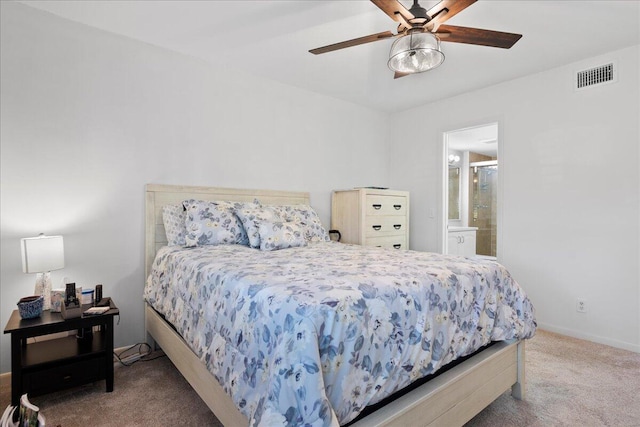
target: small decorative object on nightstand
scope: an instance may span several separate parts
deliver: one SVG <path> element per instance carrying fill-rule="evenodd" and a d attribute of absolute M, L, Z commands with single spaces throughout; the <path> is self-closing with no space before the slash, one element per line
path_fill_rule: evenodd
<path fill-rule="evenodd" d="M 24 297 L 19 300 L 18 304 L 19 313 L 22 319 L 28 319 L 35 318 L 41 316 L 43 309 L 43 304 L 44 298 L 41 296 L 27 296 L 29 297 Z"/>
<path fill-rule="evenodd" d="M 23 273 L 37 273 L 35 289 L 34 294 L 43 296 L 43 310 L 49 310 L 51 306 L 51 284 L 50 271 L 56 270 L 64 268 L 64 248 L 62 236 L 46 236 L 42 233 L 37 237 L 21 239 L 21 246 Z"/>

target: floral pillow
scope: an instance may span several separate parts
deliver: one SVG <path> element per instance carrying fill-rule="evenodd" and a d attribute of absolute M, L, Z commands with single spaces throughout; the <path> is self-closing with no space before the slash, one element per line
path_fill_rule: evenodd
<path fill-rule="evenodd" d="M 235 214 L 242 224 L 247 235 L 250 247 L 255 248 L 260 248 L 260 239 L 259 226 L 261 222 L 272 222 L 283 221 L 282 217 L 279 215 L 273 207 L 251 206 L 243 206 L 245 207 L 233 209 Z"/>
<path fill-rule="evenodd" d="M 260 241 L 260 250 L 269 251 L 297 247 L 306 246 L 307 244 L 302 226 L 298 223 L 294 222 L 260 222 L 258 226 L 258 230 Z"/>
<path fill-rule="evenodd" d="M 186 227 L 185 224 L 186 215 L 184 207 L 181 205 L 165 205 L 162 209 L 162 214 L 166 237 L 167 237 L 168 246 L 185 246 Z"/>
<path fill-rule="evenodd" d="M 285 221 L 294 221 L 302 226 L 305 238 L 309 242 L 314 242 L 329 241 L 330 239 L 326 229 L 323 227 L 319 217 L 313 208 L 308 205 L 281 205 L 273 207 Z"/>
<path fill-rule="evenodd" d="M 234 244 L 248 245 L 248 240 L 247 235 L 241 223 L 234 214 L 234 209 L 245 205 L 242 203 L 237 203 L 222 201 L 205 201 L 190 199 L 183 202 L 185 210 L 185 227 L 186 231 L 185 240 L 185 246 L 190 247 L 207 245 Z"/>

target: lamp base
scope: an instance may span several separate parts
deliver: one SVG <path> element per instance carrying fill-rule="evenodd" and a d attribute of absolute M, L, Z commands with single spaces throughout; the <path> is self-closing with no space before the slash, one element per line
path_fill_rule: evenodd
<path fill-rule="evenodd" d="M 52 285 L 50 272 L 43 273 L 38 273 L 36 277 L 36 282 L 35 287 L 34 294 L 43 296 L 44 299 L 43 310 L 49 310 L 51 307 L 51 293 Z"/>

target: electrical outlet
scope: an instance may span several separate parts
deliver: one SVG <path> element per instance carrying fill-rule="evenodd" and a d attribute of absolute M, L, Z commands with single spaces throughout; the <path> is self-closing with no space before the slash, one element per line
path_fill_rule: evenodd
<path fill-rule="evenodd" d="M 578 298 L 577 300 L 576 307 L 576 311 L 582 313 L 586 313 L 587 311 L 587 304 L 585 299 L 583 298 Z"/>

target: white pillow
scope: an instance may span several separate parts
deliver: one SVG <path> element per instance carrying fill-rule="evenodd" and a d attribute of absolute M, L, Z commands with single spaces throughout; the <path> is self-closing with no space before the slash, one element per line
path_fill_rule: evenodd
<path fill-rule="evenodd" d="M 162 214 L 166 237 L 167 237 L 168 246 L 185 246 L 185 239 L 186 231 L 185 222 L 186 214 L 183 206 L 181 205 L 166 205 L 162 207 Z"/>

